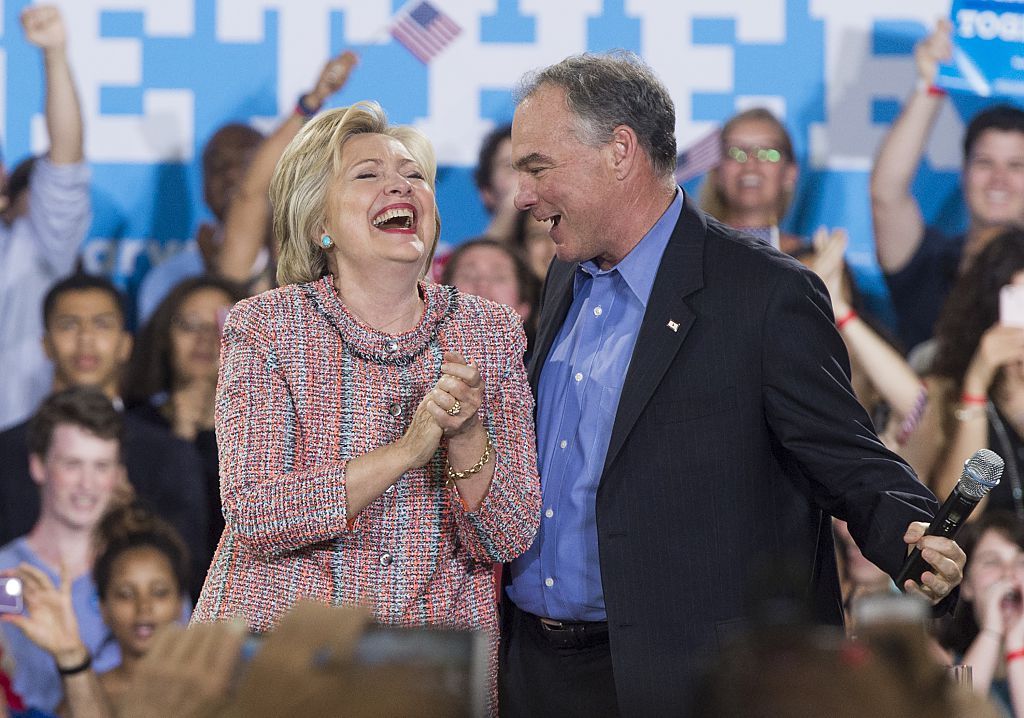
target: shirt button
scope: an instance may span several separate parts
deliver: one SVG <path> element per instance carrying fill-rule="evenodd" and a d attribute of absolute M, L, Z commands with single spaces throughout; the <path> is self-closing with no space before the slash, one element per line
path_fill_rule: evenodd
<path fill-rule="evenodd" d="M 399 402 L 394 402 L 388 406 L 388 411 L 393 417 L 397 418 L 402 415 L 402 406 Z"/>
<path fill-rule="evenodd" d="M 600 317 L 601 316 L 603 311 L 601 306 L 596 306 L 593 311 L 594 315 L 598 317 Z"/>
<path fill-rule="evenodd" d="M 397 341 L 392 340 L 386 343 L 386 348 L 389 353 L 393 353 L 398 350 L 399 346 Z"/>
<path fill-rule="evenodd" d="M 562 439 L 559 444 L 560 448 L 565 449 L 567 446 L 567 440 Z"/>
<path fill-rule="evenodd" d="M 549 508 L 545 511 L 545 515 L 547 518 L 551 518 L 555 515 L 553 509 Z"/>
<path fill-rule="evenodd" d="M 583 373 L 576 373 L 574 377 L 575 381 L 578 382 L 582 381 L 583 377 Z"/>
<path fill-rule="evenodd" d="M 550 577 L 549 577 L 544 580 L 545 586 L 546 586 L 550 588 L 554 585 L 554 579 Z"/>
<path fill-rule="evenodd" d="M 391 565 L 392 561 L 391 554 L 385 553 L 380 556 L 379 561 L 380 565 L 384 567 Z"/>

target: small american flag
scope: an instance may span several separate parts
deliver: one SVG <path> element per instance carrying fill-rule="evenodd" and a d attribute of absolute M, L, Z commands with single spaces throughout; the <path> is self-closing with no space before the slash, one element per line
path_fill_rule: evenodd
<path fill-rule="evenodd" d="M 403 7 L 395 17 L 389 33 L 423 63 L 427 64 L 446 47 L 461 31 L 461 27 L 441 11 L 425 0 L 413 0 Z"/>
<path fill-rule="evenodd" d="M 716 129 L 690 145 L 678 155 L 675 176 L 676 182 L 681 184 L 693 178 L 701 175 L 718 165 L 721 159 L 720 128 Z"/>

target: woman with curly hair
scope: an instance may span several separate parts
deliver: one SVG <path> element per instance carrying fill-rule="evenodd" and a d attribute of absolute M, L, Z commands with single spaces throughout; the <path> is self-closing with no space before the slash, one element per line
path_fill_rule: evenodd
<path fill-rule="evenodd" d="M 1024 328 L 1000 321 L 1000 292 L 1006 285 L 1024 285 L 1024 229 L 1011 229 L 998 236 L 977 255 L 955 285 L 945 305 L 936 328 L 936 357 L 926 381 L 932 398 L 918 430 L 904 449 L 904 455 L 938 496 L 946 496 L 959 479 L 964 462 L 977 448 L 988 447 L 1004 458 L 1006 466 L 1002 482 L 986 499 L 988 507 L 1011 510 L 1024 519 L 1024 493 L 1021 488 L 1021 460 L 1024 442 Z"/>
<path fill-rule="evenodd" d="M 166 625 L 182 622 L 188 615 L 186 596 L 189 574 L 188 551 L 181 537 L 172 526 L 142 507 L 130 505 L 111 509 L 95 529 L 94 545 L 97 555 L 93 571 L 101 613 L 120 654 L 120 664 L 102 674 L 95 671 L 87 648 L 82 640 L 71 598 L 71 586 L 67 572 L 63 572 L 58 586 L 42 569 L 25 563 L 0 575 L 20 577 L 23 585 L 24 614 L 4 614 L 3 619 L 17 626 L 31 641 L 58 660 L 60 656 L 73 657 L 71 662 L 80 667 L 63 675 L 64 699 L 56 714 L 85 718 L 109 718 L 119 713 L 120 704 L 137 674 L 138 665 L 152 646 L 155 633 Z M 45 715 L 36 711 L 30 715 Z"/>

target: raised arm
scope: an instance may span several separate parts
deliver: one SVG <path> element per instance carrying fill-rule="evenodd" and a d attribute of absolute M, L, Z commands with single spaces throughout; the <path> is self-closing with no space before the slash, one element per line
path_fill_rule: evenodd
<path fill-rule="evenodd" d="M 939 20 L 934 32 L 914 48 L 918 80 L 917 86 L 881 145 L 870 177 L 870 189 L 877 258 L 884 272 L 893 273 L 903 268 L 916 252 L 924 235 L 924 221 L 918 204 L 911 194 L 911 185 L 924 151 L 925 144 L 931 132 L 943 102 L 943 94 L 930 91 L 935 79 L 939 63 L 951 57 L 951 26 L 948 20 Z"/>
<path fill-rule="evenodd" d="M 1024 360 L 1024 329 L 996 324 L 984 333 L 965 374 L 960 399 L 958 406 L 954 433 L 947 445 L 947 450 L 930 478 L 929 483 L 938 496 L 945 496 L 953 489 L 960 477 L 965 462 L 978 448 L 989 446 L 989 426 L 985 402 L 991 391 L 993 383 L 1001 368 Z"/>
<path fill-rule="evenodd" d="M 837 326 L 851 356 L 864 371 L 872 385 L 891 408 L 899 422 L 916 411 L 922 388 L 920 380 L 899 352 L 895 349 L 854 312 L 849 302 L 848 278 L 846 274 L 844 256 L 848 241 L 845 230 L 837 229 L 830 232 L 821 227 L 814 235 L 813 241 L 815 253 L 806 263 L 825 283 L 830 295 Z"/>
<path fill-rule="evenodd" d="M 81 639 L 72 601 L 72 580 L 62 566 L 61 585 L 56 587 L 42 570 L 28 564 L 22 564 L 16 569 L 3 572 L 6 577 L 12 575 L 21 579 L 26 610 L 25 614 L 4 614 L 1 620 L 11 623 L 22 631 L 32 642 L 51 655 L 59 670 L 72 672 L 62 676 L 62 686 L 64 693 L 64 704 L 75 718 L 113 718 L 114 714 L 97 676 L 90 666 L 91 658 L 88 650 Z"/>
<path fill-rule="evenodd" d="M 917 476 L 938 494 L 937 488 L 928 480 L 933 474 L 938 463 L 942 459 L 946 443 L 946 433 L 944 413 L 949 394 L 954 390 L 949 380 L 926 377 L 922 381 L 928 393 L 928 399 L 917 427 L 907 438 L 899 450 L 899 454 L 912 466 Z"/>
<path fill-rule="evenodd" d="M 27 7 L 20 16 L 28 41 L 40 48 L 43 53 L 46 85 L 45 114 L 50 141 L 50 160 L 55 164 L 73 164 L 83 160 L 83 131 L 81 110 L 66 51 L 66 33 L 63 19 L 57 7 L 50 5 L 40 5 Z"/>
<path fill-rule="evenodd" d="M 83 134 L 81 112 L 66 53 L 66 37 L 65 26 L 59 11 L 53 6 L 29 6 L 22 12 L 21 19 L 27 40 L 43 51 L 46 84 L 45 115 L 50 141 L 49 156 L 38 161 L 33 168 L 28 193 L 27 211 L 17 205 L 7 209 L 6 221 L 25 217 L 31 231 L 13 234 L 14 241 L 27 244 L 26 250 L 34 254 L 53 280 L 70 272 L 76 260 L 78 248 L 86 235 L 90 221 L 89 168 L 83 162 Z"/>
<path fill-rule="evenodd" d="M 916 412 L 924 389 L 921 381 L 900 353 L 896 350 L 856 314 L 851 316 L 849 306 L 840 302 L 835 305 L 837 317 L 849 316 L 841 328 L 841 334 L 851 355 L 864 370 L 872 384 L 893 411 L 895 421 L 899 423 Z"/>
<path fill-rule="evenodd" d="M 229 280 L 242 284 L 250 280 L 254 262 L 265 244 L 269 228 L 270 206 L 268 197 L 269 187 L 276 164 L 289 143 L 299 131 L 306 118 L 297 109 L 285 118 L 257 150 L 236 193 L 229 204 L 224 226 L 223 245 L 216 261 L 218 272 Z M 307 110 L 316 111 L 331 96 L 343 87 L 357 61 L 356 55 L 349 51 L 345 51 L 325 64 L 312 91 L 302 96 L 302 103 Z"/>

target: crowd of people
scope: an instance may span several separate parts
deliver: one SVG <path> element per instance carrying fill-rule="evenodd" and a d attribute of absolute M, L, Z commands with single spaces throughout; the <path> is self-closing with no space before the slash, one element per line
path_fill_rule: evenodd
<path fill-rule="evenodd" d="M 739 112 L 721 126 L 721 159 L 693 198 L 675 184 L 675 110 L 666 88 L 631 54 L 573 56 L 524 78 L 514 119 L 483 138 L 474 181 L 491 220 L 480 236 L 440 241 L 434 149 L 416 129 L 392 124 L 372 99 L 322 111 L 358 66 L 350 51 L 332 58 L 269 136 L 235 123 L 215 131 L 202 155 L 204 198 L 216 223 L 200 225 L 191 248 L 151 270 L 140 287 L 137 317 L 111 281 L 76 270 L 75 257 L 89 227 L 89 174 L 63 19 L 44 4 L 22 12 L 24 34 L 44 55 L 49 150 L 5 175 L 0 241 L 0 586 L 20 586 L 20 610 L 0 613 L 0 715 L 134 716 L 144 702 L 174 715 L 231 715 L 227 689 L 238 684 L 244 631 L 273 634 L 302 600 L 358 608 L 379 624 L 480 630 L 489 638 L 483 710 L 500 715 L 799 715 L 802 684 L 760 669 L 771 660 L 842 678 L 864 702 L 843 705 L 850 715 L 928 700 L 939 715 L 979 715 L 992 706 L 1024 717 L 1024 326 L 1005 322 L 1004 288 L 1024 284 L 1024 109 L 999 103 L 973 117 L 964 138 L 963 194 L 970 225 L 958 238 L 926 226 L 911 185 L 944 95 L 933 87 L 937 65 L 951 55 L 950 26 L 944 21 L 915 49 L 918 83 L 879 149 L 870 184 L 877 253 L 898 320 L 892 328 L 872 315 L 847 263 L 844 229 L 824 226 L 805 238 L 782 229 L 800 190 L 799 162 L 784 122 L 762 107 Z M 971 454 L 986 446 L 1005 458 L 1004 480 L 982 503 L 960 544 L 923 532 Z M 932 607 L 931 633 L 911 642 L 916 678 L 881 683 L 893 652 L 857 607 L 902 590 Z M 912 546 L 921 548 L 930 570 L 900 587 L 892 581 Z M 939 665 L 971 664 L 976 696 L 956 694 Z M 784 581 L 793 591 L 790 610 L 763 594 Z M 820 627 L 783 636 L 778 627 L 807 621 Z M 821 692 L 820 706 L 839 706 L 846 698 Z M 763 714 L 743 709 L 761 694 Z"/>

